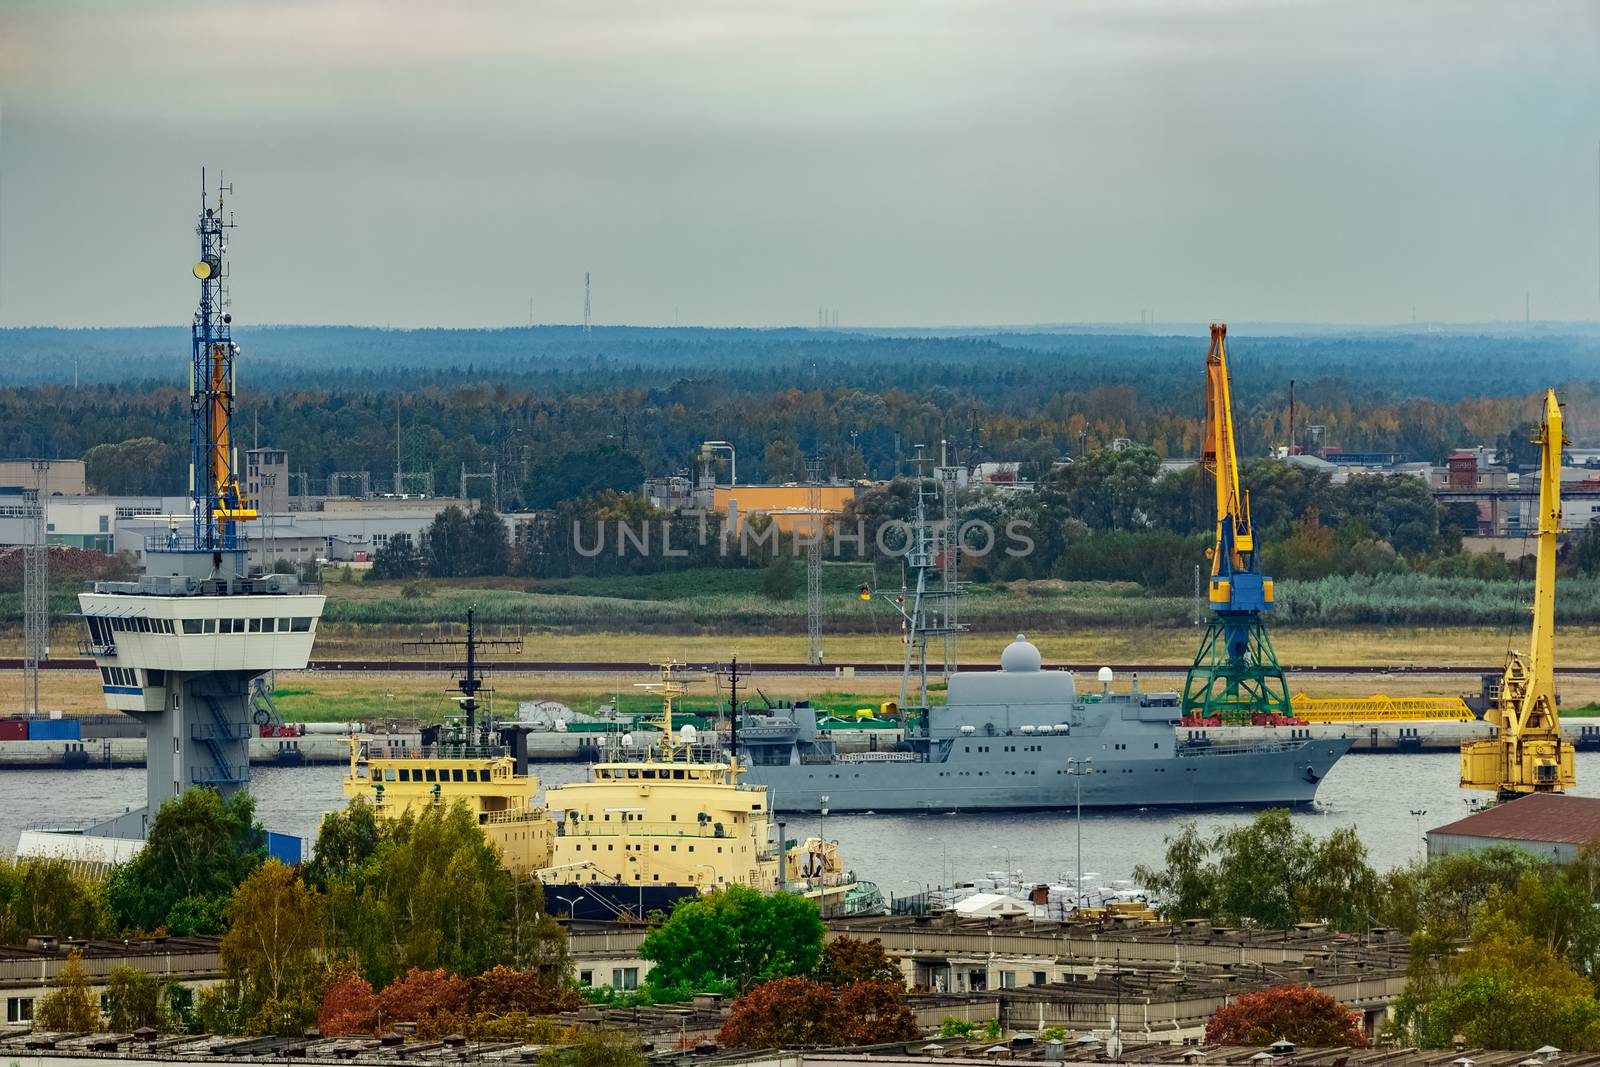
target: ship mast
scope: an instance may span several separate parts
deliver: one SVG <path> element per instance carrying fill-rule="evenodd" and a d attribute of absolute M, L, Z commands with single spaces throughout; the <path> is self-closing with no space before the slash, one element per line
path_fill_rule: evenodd
<path fill-rule="evenodd" d="M 952 583 L 947 576 L 938 588 L 929 588 L 928 575 L 939 569 L 937 544 L 945 553 L 956 551 L 955 531 L 947 527 L 937 538 L 927 516 L 926 479 L 923 469 L 926 459 L 919 444 L 914 461 L 916 468 L 916 502 L 906 561 L 914 577 L 908 590 L 904 583 L 898 595 L 888 599 L 863 584 L 859 593 L 864 601 L 876 595 L 887 600 L 902 617 L 906 631 L 899 701 L 902 711 L 907 708 L 911 678 L 915 668 L 917 683 L 917 708 L 925 710 L 928 706 L 927 685 L 927 645 L 929 637 L 946 637 L 953 654 L 954 638 L 967 626 L 953 622 L 953 612 L 942 612 L 938 623 L 931 619 L 930 602 L 959 597 L 962 593 L 959 582 Z M 905 605 L 909 593 L 910 607 Z"/>
<path fill-rule="evenodd" d="M 660 681 L 651 683 L 639 683 L 637 687 L 661 693 L 662 699 L 662 717 L 649 725 L 658 725 L 664 731 L 661 746 L 663 760 L 670 763 L 675 759 L 673 725 L 674 700 L 687 693 L 687 686 L 674 675 L 675 668 L 682 667 L 681 663 L 671 660 L 656 664 L 660 672 Z"/>

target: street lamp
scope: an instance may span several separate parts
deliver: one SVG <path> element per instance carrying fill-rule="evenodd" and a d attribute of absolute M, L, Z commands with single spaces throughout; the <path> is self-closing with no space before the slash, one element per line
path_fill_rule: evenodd
<path fill-rule="evenodd" d="M 1006 859 L 1006 870 L 1005 872 L 1008 883 L 1012 874 L 1012 865 L 1011 854 L 1008 846 L 998 844 L 991 847 L 994 849 L 1003 851 Z"/>
<path fill-rule="evenodd" d="M 1427 809 L 1409 809 L 1411 815 L 1415 817 L 1417 825 L 1417 831 L 1419 838 L 1419 848 L 1423 853 L 1423 859 L 1426 860 L 1425 846 L 1426 848 L 1426 840 L 1423 834 L 1421 823 L 1422 818 L 1427 814 Z"/>
<path fill-rule="evenodd" d="M 568 916 L 569 920 L 574 919 L 574 905 L 583 897 L 567 897 L 558 895 L 556 899 L 560 900 L 568 906 Z"/>
<path fill-rule="evenodd" d="M 1073 777 L 1075 783 L 1076 803 L 1076 829 L 1077 843 L 1076 896 L 1078 907 L 1083 907 L 1082 835 L 1081 810 L 1081 780 L 1083 775 L 1092 773 L 1092 759 L 1079 760 L 1075 757 L 1070 757 L 1066 760 L 1067 766 L 1067 773 Z"/>
<path fill-rule="evenodd" d="M 712 889 L 716 888 L 715 884 L 716 878 L 716 870 L 715 866 L 709 863 L 701 863 L 696 865 L 696 870 L 703 868 L 710 872 L 710 878 L 702 884 L 707 886 Z"/>

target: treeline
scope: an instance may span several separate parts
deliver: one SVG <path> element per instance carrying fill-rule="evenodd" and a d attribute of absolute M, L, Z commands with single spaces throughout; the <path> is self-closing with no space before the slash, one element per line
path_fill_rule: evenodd
<path fill-rule="evenodd" d="M 1406 988 L 1380 1041 L 1447 1049 L 1464 1036 L 1469 1047 L 1524 1050 L 1550 1043 L 1567 1050 L 1600 1051 L 1600 847 L 1588 846 L 1574 863 L 1557 867 L 1517 847 L 1501 846 L 1418 861 L 1381 875 L 1368 864 L 1365 847 L 1353 828 L 1340 829 L 1320 841 L 1294 828 L 1286 810 L 1271 810 L 1244 826 L 1206 833 L 1190 821 L 1168 842 L 1164 867 L 1137 867 L 1134 878 L 1155 896 L 1162 914 L 1169 919 L 1207 918 L 1219 924 L 1285 929 L 1301 921 L 1326 922 L 1336 931 L 1359 933 L 1380 925 L 1411 937 Z"/>
<path fill-rule="evenodd" d="M 569 331 L 402 331 L 282 329 L 241 333 L 248 352 L 235 433 L 241 445 L 259 440 L 290 453 L 293 492 L 340 471 L 368 471 L 376 481 L 392 481 L 397 463 L 408 473 L 432 472 L 436 490 L 456 487 L 463 464 L 474 473 L 497 465 L 501 508 L 541 508 L 603 490 L 636 491 L 644 476 L 691 467 L 701 440 L 733 440 L 745 481 L 802 478 L 806 456 L 819 456 L 830 476 L 885 478 L 907 472 L 917 444 L 933 452 L 945 441 L 959 462 L 1016 461 L 1038 476 L 1058 457 L 1095 451 L 1125 437 L 1164 457 L 1196 455 L 1200 447 L 1204 340 L 1194 337 L 1062 334 L 896 337 L 790 331 L 599 331 L 588 342 Z M 1520 460 L 1540 389 L 1560 384 L 1578 434 L 1600 414 L 1600 391 L 1587 382 L 1600 341 L 1588 335 L 1506 338 L 1408 334 L 1359 337 L 1239 338 L 1233 350 L 1238 438 L 1246 455 L 1289 442 L 1287 380 L 1298 378 L 1298 435 L 1320 425 L 1326 442 L 1350 450 L 1397 451 L 1434 462 L 1464 443 L 1501 443 Z M 6 386 L 0 394 L 0 452 L 89 459 L 91 482 L 105 492 L 181 493 L 188 482 L 187 336 L 176 331 L 11 331 L 0 331 Z M 61 384 L 76 360 L 88 372 L 81 389 Z M 1459 374 L 1461 366 L 1494 368 L 1493 376 Z"/>
<path fill-rule="evenodd" d="M 69 938 L 127 938 L 166 934 L 220 934 L 224 981 L 199 992 L 166 979 L 131 972 L 113 983 L 110 1018 L 117 1030 L 148 1026 L 197 1032 L 298 1034 L 323 1020 L 343 1033 L 376 1032 L 359 1012 L 362 991 L 383 1007 L 386 1022 L 411 1021 L 438 1035 L 454 1032 L 510 1040 L 558 1040 L 547 1016 L 579 1004 L 569 973 L 565 933 L 546 912 L 538 883 L 515 879 L 462 804 L 381 821 L 364 801 L 324 818 L 314 862 L 290 868 L 265 856 L 265 839 L 248 792 L 223 801 L 211 790 L 195 787 L 160 808 L 143 850 L 104 879 L 85 877 L 61 860 L 34 858 L 0 860 L 0 944 L 16 944 L 32 934 Z M 99 1029 L 99 1005 L 90 1002 L 81 961 L 75 961 L 37 1007 L 36 1027 L 78 1031 Z M 448 995 L 434 1001 L 421 991 L 441 989 Z"/>

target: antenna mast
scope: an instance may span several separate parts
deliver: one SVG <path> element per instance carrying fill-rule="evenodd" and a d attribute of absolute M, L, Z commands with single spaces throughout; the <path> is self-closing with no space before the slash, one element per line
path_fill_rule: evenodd
<path fill-rule="evenodd" d="M 237 345 L 231 341 L 231 313 L 225 310 L 231 303 L 225 283 L 226 231 L 235 227 L 231 217 L 223 218 L 224 195 L 232 192 L 232 186 L 219 181 L 215 207 L 208 206 L 208 192 L 203 168 L 201 211 L 196 231 L 200 241 L 200 256 L 191 271 L 200 283 L 200 300 L 192 325 L 191 398 L 191 492 L 193 549 L 218 553 L 237 549 L 237 522 L 255 519 L 258 514 L 243 501 L 238 485 L 232 431 Z"/>

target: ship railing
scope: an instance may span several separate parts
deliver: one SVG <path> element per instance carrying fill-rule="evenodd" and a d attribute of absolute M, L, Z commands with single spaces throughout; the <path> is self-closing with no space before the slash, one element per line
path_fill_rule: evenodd
<path fill-rule="evenodd" d="M 116 656 L 116 647 L 113 641 L 97 642 L 85 639 L 80 639 L 77 644 L 78 651 L 80 656 L 101 658 Z"/>
<path fill-rule="evenodd" d="M 1280 740 L 1233 743 L 1227 741 L 1208 739 L 1202 741 L 1198 739 L 1179 742 L 1175 747 L 1177 756 L 1195 758 L 1223 755 L 1264 754 L 1279 753 L 1296 749 L 1306 743 L 1306 738 L 1288 738 Z"/>
<path fill-rule="evenodd" d="M 450 744 L 404 746 L 389 746 L 363 742 L 362 757 L 370 761 L 399 760 L 471 760 L 482 761 L 510 757 L 511 753 L 505 746 L 489 745 Z"/>
<path fill-rule="evenodd" d="M 509 824 L 529 821 L 532 814 L 528 809 L 522 808 L 479 813 L 479 824 Z"/>
<path fill-rule="evenodd" d="M 890 751 L 871 751 L 866 752 L 838 754 L 836 762 L 845 763 L 913 762 L 920 762 L 920 756 L 914 752 Z"/>

